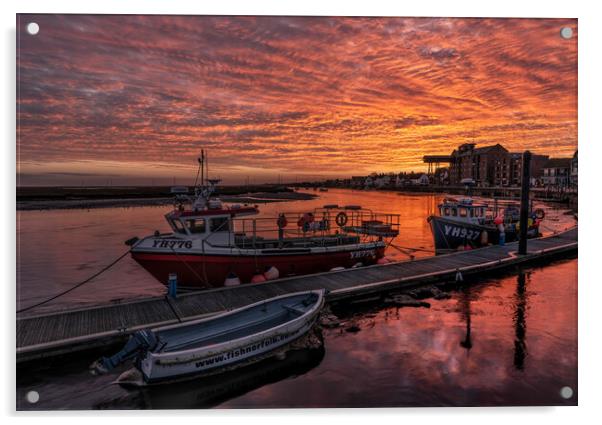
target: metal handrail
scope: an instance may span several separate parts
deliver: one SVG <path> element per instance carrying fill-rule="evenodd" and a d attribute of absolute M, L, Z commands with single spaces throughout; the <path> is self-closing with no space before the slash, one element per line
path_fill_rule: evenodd
<path fill-rule="evenodd" d="M 293 243 L 298 247 L 318 246 L 339 245 L 349 243 L 349 239 L 363 236 L 365 241 L 369 241 L 378 237 L 395 237 L 390 235 L 368 232 L 375 230 L 370 227 L 382 225 L 388 226 L 392 233 L 399 233 L 400 215 L 389 213 L 376 213 L 369 209 L 350 209 L 344 208 L 315 208 L 312 213 L 314 218 L 312 222 L 299 227 L 299 220 L 305 216 L 308 212 L 290 212 L 281 214 L 288 220 L 288 225 L 282 228 L 278 226 L 277 218 L 273 217 L 231 218 L 209 233 L 202 241 L 204 251 L 205 245 L 213 247 L 224 246 L 211 243 L 211 239 L 222 232 L 224 226 L 228 226 L 228 246 L 243 249 L 256 248 L 267 239 L 270 243 L 277 244 L 281 248 L 283 244 Z M 346 213 L 347 221 L 344 226 L 339 226 L 336 222 L 336 216 L 342 212 Z M 208 222 L 205 226 L 211 226 Z M 242 240 L 237 239 L 242 236 Z"/>

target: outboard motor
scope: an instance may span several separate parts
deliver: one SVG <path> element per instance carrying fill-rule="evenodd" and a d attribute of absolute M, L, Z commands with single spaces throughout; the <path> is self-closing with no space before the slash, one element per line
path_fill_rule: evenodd
<path fill-rule="evenodd" d="M 141 330 L 134 333 L 124 347 L 117 353 L 110 357 L 102 357 L 93 363 L 90 368 L 93 373 L 100 374 L 104 374 L 115 368 L 125 361 L 135 358 L 140 354 L 155 349 L 158 344 L 158 340 L 155 334 L 149 330 Z"/>

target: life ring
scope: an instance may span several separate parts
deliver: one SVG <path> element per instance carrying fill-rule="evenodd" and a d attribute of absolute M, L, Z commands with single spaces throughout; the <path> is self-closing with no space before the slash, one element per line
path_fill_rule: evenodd
<path fill-rule="evenodd" d="M 288 224 L 287 220 L 284 214 L 280 214 L 277 220 L 277 225 L 279 229 L 285 228 Z"/>
<path fill-rule="evenodd" d="M 540 220 L 544 220 L 543 219 L 545 216 L 545 212 L 543 209 L 539 208 L 534 211 L 535 217 Z"/>
<path fill-rule="evenodd" d="M 344 212 L 339 212 L 336 217 L 335 219 L 336 223 L 339 227 L 343 227 L 347 224 L 348 220 L 347 214 Z"/>

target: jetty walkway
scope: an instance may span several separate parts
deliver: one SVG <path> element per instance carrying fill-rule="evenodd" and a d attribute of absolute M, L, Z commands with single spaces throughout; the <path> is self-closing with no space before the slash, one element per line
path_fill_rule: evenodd
<path fill-rule="evenodd" d="M 180 295 L 175 299 L 167 297 L 154 297 L 101 305 L 40 315 L 18 315 L 16 329 L 17 363 L 54 356 L 76 351 L 98 348 L 124 341 L 132 332 L 140 329 L 175 323 L 214 314 L 286 293 L 323 288 L 329 291 L 327 295 L 327 302 L 374 296 L 393 290 L 455 279 L 460 271 L 462 277 L 472 276 L 577 252 L 577 226 L 561 233 L 528 241 L 528 253 L 522 256 L 517 254 L 518 246 L 517 242 L 467 251 L 393 263 L 282 279 L 262 283 L 212 289 Z"/>

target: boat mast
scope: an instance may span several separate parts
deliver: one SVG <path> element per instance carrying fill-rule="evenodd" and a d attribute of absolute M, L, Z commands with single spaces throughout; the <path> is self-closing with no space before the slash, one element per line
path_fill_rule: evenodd
<path fill-rule="evenodd" d="M 209 181 L 209 177 L 208 164 L 208 154 L 204 159 L 205 164 L 206 168 L 206 176 L 207 182 Z"/>
<path fill-rule="evenodd" d="M 204 186 L 204 164 L 205 158 L 204 149 L 202 149 L 201 154 L 200 162 L 201 174 L 201 187 Z"/>

